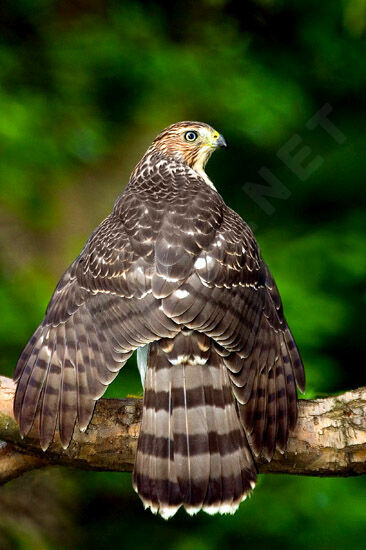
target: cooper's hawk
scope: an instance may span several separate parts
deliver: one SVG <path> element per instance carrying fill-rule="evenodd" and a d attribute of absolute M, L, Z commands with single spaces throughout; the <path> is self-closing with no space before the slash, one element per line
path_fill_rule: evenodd
<path fill-rule="evenodd" d="M 297 386 L 304 391 L 304 371 L 295 343 L 284 318 L 279 293 L 249 227 L 234 211 L 227 207 L 204 171 L 205 163 L 216 148 L 227 146 L 224 138 L 207 124 L 182 121 L 169 127 L 156 138 L 132 173 L 128 186 L 116 201 L 113 211 L 92 234 L 81 253 L 61 278 L 48 306 L 45 317 L 22 353 L 15 371 L 17 386 L 14 409 L 23 436 L 29 432 L 35 417 L 39 416 L 40 444 L 46 451 L 57 429 L 64 448 L 68 447 L 76 424 L 80 430 L 85 431 L 92 416 L 95 403 L 134 351 L 138 350 L 138 364 L 144 388 L 143 416 L 133 477 L 133 485 L 146 506 L 166 517 L 173 515 L 182 504 L 190 514 L 202 509 L 209 513 L 234 512 L 255 485 L 257 474 L 253 458 L 262 455 L 270 461 L 276 449 L 283 452 L 297 417 Z"/>

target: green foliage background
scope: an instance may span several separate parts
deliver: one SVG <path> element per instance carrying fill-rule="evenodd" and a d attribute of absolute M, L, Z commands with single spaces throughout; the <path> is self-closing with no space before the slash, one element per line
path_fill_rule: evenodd
<path fill-rule="evenodd" d="M 312 0 L 218 0 L 163 2 L 123 2 L 103 0 L 15 0 L 1 5 L 0 28 L 0 347 L 0 374 L 11 376 L 17 357 L 41 319 L 51 293 L 64 269 L 77 255 L 90 232 L 110 212 L 114 200 L 127 183 L 130 172 L 156 134 L 169 123 L 187 119 L 207 121 L 226 136 L 231 149 L 213 156 L 207 170 L 228 204 L 237 210 L 254 228 L 263 252 L 280 288 L 287 317 L 304 358 L 307 375 L 307 398 L 364 385 L 364 343 L 366 194 L 363 173 L 365 142 L 365 58 L 362 46 L 366 23 L 366 0 L 323 2 Z M 131 488 L 130 474 L 87 473 L 56 470 L 31 474 L 0 488 L 0 550 L 38 550 L 120 548 L 225 549 L 234 548 L 363 548 L 366 533 L 365 479 L 322 479 L 263 476 L 252 498 L 232 517 L 186 516 L 183 512 L 167 523 L 145 511 Z M 302 138 L 301 146 L 311 148 L 304 165 L 321 155 L 322 165 L 302 182 L 280 159 L 277 152 L 296 134 Z M 265 166 L 287 187 L 287 198 L 267 197 L 274 211 L 269 216 L 244 190 L 245 183 L 265 183 L 258 172 Z M 133 359 L 106 394 L 120 397 L 141 391 Z M 307 129 L 306 122 L 327 103 L 333 108 L 329 117 L 347 139 L 341 145 L 323 128 Z"/>

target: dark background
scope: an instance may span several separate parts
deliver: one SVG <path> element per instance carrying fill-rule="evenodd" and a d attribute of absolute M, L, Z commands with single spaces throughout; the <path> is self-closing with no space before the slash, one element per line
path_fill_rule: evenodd
<path fill-rule="evenodd" d="M 228 152 L 215 153 L 207 171 L 228 204 L 239 212 L 252 226 L 283 297 L 286 314 L 305 361 L 308 399 L 365 385 L 364 348 L 366 190 L 362 171 L 365 146 L 365 57 L 362 46 L 366 25 L 365 0 L 348 0 L 328 2 L 292 0 L 137 2 L 97 1 L 15 0 L 0 5 L 0 374 L 11 376 L 19 353 L 40 321 L 58 279 L 80 250 L 92 230 L 111 210 L 114 200 L 126 184 L 130 173 L 156 134 L 173 121 L 189 119 L 206 121 L 223 133 L 230 145 Z M 0 488 L 0 550 L 112 549 L 116 548 L 198 550 L 245 548 L 347 549 L 363 547 L 366 535 L 366 478 L 330 479 L 263 475 L 255 492 L 234 517 L 187 516 L 182 512 L 167 523 L 145 511 L 131 487 L 130 474 L 85 473 L 59 469 L 31 473 Z M 142 392 L 133 359 L 107 391 L 107 396 L 119 397 Z M 301 177 L 285 163 L 280 151 L 293 146 L 292 155 L 309 153 L 301 162 L 306 171 Z M 309 130 L 308 122 L 320 109 L 331 110 L 328 116 L 339 132 L 321 125 Z M 262 199 L 250 184 L 266 184 L 260 174 L 269 172 L 278 180 Z"/>

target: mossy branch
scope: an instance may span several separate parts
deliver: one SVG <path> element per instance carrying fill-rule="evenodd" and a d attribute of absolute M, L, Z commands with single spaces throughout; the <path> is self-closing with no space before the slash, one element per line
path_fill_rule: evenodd
<path fill-rule="evenodd" d="M 18 427 L 13 416 L 13 403 L 15 384 L 11 379 L 0 376 L 0 440 L 6 442 L 0 446 L 0 483 L 3 483 L 29 470 L 52 464 L 59 464 L 89 470 L 122 471 L 132 471 L 142 412 L 142 399 L 102 399 L 97 403 L 94 415 L 88 430 L 83 434 L 76 428 L 70 447 L 65 451 L 57 438 L 45 454 L 40 449 L 37 434 L 38 427 L 35 425 L 27 438 L 21 439 Z M 297 428 L 290 438 L 286 452 L 282 455 L 277 452 L 271 463 L 258 462 L 259 473 L 281 473 L 320 476 L 346 476 L 366 474 L 366 386 L 340 395 L 314 400 L 299 400 L 299 416 Z"/>

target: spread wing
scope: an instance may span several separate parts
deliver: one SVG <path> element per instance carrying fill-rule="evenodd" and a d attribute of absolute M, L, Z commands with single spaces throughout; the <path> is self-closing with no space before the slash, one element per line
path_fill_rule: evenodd
<path fill-rule="evenodd" d="M 17 364 L 14 377 L 17 382 L 14 411 L 22 435 L 27 435 L 37 417 L 39 421 L 40 442 L 43 449 L 48 448 L 58 428 L 62 445 L 66 448 L 70 442 L 76 422 L 81 430 L 85 430 L 90 422 L 96 400 L 101 396 L 135 349 L 157 339 L 174 337 L 181 329 L 161 308 L 161 296 L 178 288 L 188 275 L 198 249 L 187 228 L 192 228 L 193 216 L 187 215 L 191 207 L 200 212 L 203 202 L 208 201 L 203 190 L 194 198 L 190 184 L 197 188 L 206 186 L 193 171 L 179 163 L 174 170 L 168 160 L 141 168 L 145 176 L 137 175 L 134 182 L 148 191 L 136 193 L 132 184 L 117 200 L 113 213 L 92 234 L 82 252 L 61 278 L 48 306 L 45 317 L 26 346 Z M 211 210 L 201 213 L 201 219 L 210 224 L 214 223 Z"/>
<path fill-rule="evenodd" d="M 164 159 L 154 162 L 149 158 L 118 200 L 113 212 L 92 235 L 80 255 L 65 273 L 55 291 L 42 322 L 25 348 L 16 367 L 15 378 L 18 382 L 14 410 L 22 435 L 27 433 L 38 416 L 42 449 L 49 447 L 57 428 L 64 448 L 69 445 L 76 422 L 83 431 L 90 421 L 95 403 L 135 349 L 157 339 L 174 337 L 184 326 L 204 333 L 213 339 L 229 371 L 242 420 L 257 454 L 263 450 L 270 459 L 276 446 L 282 450 L 296 418 L 296 399 L 295 378 L 301 389 L 304 384 L 302 365 L 282 313 L 280 297 L 266 266 L 260 257 L 254 237 L 242 219 L 225 206 L 220 196 L 187 166 Z"/>
<path fill-rule="evenodd" d="M 151 293 L 151 279 L 154 243 L 146 244 L 143 237 L 144 229 L 138 221 L 141 208 L 134 209 L 130 200 L 129 225 L 125 226 L 124 219 L 116 213 L 108 217 L 91 237 L 80 255 L 62 277 L 48 306 L 45 317 L 26 346 L 17 364 L 14 377 L 17 382 L 14 410 L 22 435 L 27 435 L 38 415 L 41 446 L 45 450 L 52 441 L 57 427 L 64 447 L 69 445 L 77 419 L 80 430 L 86 430 L 96 402 L 136 348 L 163 337 L 172 337 L 180 330 L 159 308 L 159 303 Z"/>
<path fill-rule="evenodd" d="M 279 293 L 267 266 L 261 258 L 255 239 L 250 229 L 237 214 L 224 205 L 219 216 L 214 211 L 213 198 L 198 212 L 193 212 L 197 221 L 195 225 L 196 233 L 204 242 L 192 261 L 193 268 L 178 289 L 166 295 L 162 293 L 162 307 L 167 316 L 189 328 L 203 332 L 215 341 L 229 371 L 233 392 L 237 400 L 240 416 L 253 450 L 257 457 L 260 453 L 270 461 L 276 448 L 284 452 L 290 430 L 294 428 L 297 417 L 297 398 L 296 383 L 303 392 L 305 386 L 304 369 L 293 338 L 284 317 Z M 212 225 L 199 217 L 200 213 L 210 208 L 217 223 Z"/>

